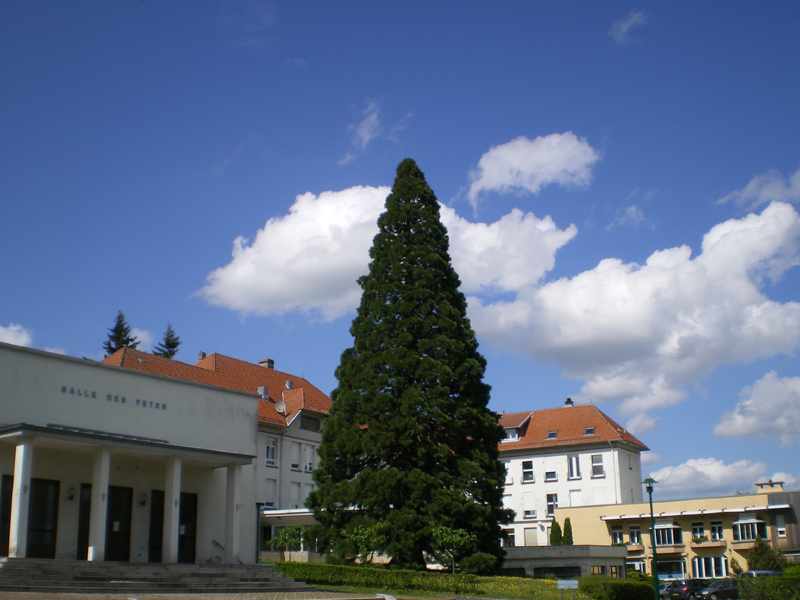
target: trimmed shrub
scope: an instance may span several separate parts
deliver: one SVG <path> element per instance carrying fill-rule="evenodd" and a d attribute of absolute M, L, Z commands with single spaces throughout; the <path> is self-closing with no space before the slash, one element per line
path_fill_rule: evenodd
<path fill-rule="evenodd" d="M 800 579 L 789 577 L 760 577 L 756 578 L 743 578 L 739 579 L 738 589 L 742 600 L 800 600 Z"/>
<path fill-rule="evenodd" d="M 579 578 L 579 591 L 589 596 L 595 600 L 651 600 L 654 594 L 653 587 L 645 582 L 614 578 L 603 576 L 587 576 Z"/>
<path fill-rule="evenodd" d="M 490 574 L 494 569 L 497 559 L 493 554 L 478 552 L 464 558 L 458 563 L 459 568 L 465 573 L 484 574 Z"/>

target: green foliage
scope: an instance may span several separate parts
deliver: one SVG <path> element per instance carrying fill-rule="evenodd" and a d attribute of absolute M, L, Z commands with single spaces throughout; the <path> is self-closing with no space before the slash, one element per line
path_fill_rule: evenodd
<path fill-rule="evenodd" d="M 172 359 L 176 354 L 181 343 L 179 336 L 176 335 L 170 323 L 168 322 L 167 330 L 165 332 L 163 339 L 156 347 L 153 354 L 159 356 L 169 359 Z"/>
<path fill-rule="evenodd" d="M 579 578 L 579 590 L 595 600 L 652 600 L 654 593 L 653 585 L 642 581 L 621 579 L 604 576 L 586 576 Z"/>
<path fill-rule="evenodd" d="M 552 523 L 550 534 L 549 542 L 551 546 L 558 546 L 563 544 L 563 540 L 562 531 L 560 526 L 556 520 L 554 519 Z"/>
<path fill-rule="evenodd" d="M 783 576 L 789 578 L 800 578 L 800 564 L 794 564 L 796 565 L 791 565 L 785 568 L 783 572 Z"/>
<path fill-rule="evenodd" d="M 300 550 L 302 542 L 304 541 L 307 531 L 307 527 L 300 524 L 293 525 L 281 528 L 276 535 L 270 541 L 271 548 L 279 548 L 283 550 L 296 551 Z"/>
<path fill-rule="evenodd" d="M 131 336 L 131 328 L 127 323 L 123 314 L 120 310 L 115 319 L 114 325 L 108 330 L 107 339 L 103 344 L 103 348 L 105 352 L 105 357 L 109 356 L 121 348 L 127 347 L 135 349 L 140 342 L 135 337 Z"/>
<path fill-rule="evenodd" d="M 384 533 L 385 527 L 383 524 L 373 522 L 369 523 L 364 520 L 360 522 L 353 522 L 346 529 L 342 531 L 342 537 L 351 544 L 351 548 L 356 549 L 348 554 L 353 558 L 358 557 L 361 563 L 365 564 L 372 561 L 376 552 L 386 544 L 386 537 Z"/>
<path fill-rule="evenodd" d="M 652 576 L 646 573 L 641 572 L 634 569 L 628 569 L 626 575 L 629 580 L 645 582 L 652 587 L 653 581 Z"/>
<path fill-rule="evenodd" d="M 382 569 L 348 566 L 282 562 L 276 564 L 276 570 L 288 577 L 318 585 L 339 585 L 398 590 L 418 590 L 448 594 L 471 595 L 481 594 L 482 590 L 478 586 L 474 575 L 453 575 L 394 569 Z"/>
<path fill-rule="evenodd" d="M 740 596 L 743 600 L 800 600 L 800 579 L 783 577 L 764 577 L 752 578 L 746 577 L 739 579 L 738 587 Z"/>
<path fill-rule="evenodd" d="M 306 501 L 325 530 L 324 545 L 343 557 L 344 533 L 352 521 L 361 519 L 384 524 L 385 543 L 378 550 L 392 557 L 392 565 L 425 568 L 424 555 L 436 553 L 432 523 L 454 530 L 470 531 L 475 541 L 459 549 L 455 559 L 482 551 L 503 560 L 500 523 L 509 522 L 514 514 L 502 508 L 502 492 L 505 478 L 497 447 L 503 436 L 496 414 L 488 410 L 489 386 L 483 382 L 486 361 L 478 351 L 477 339 L 466 316 L 466 299 L 458 289 L 460 282 L 450 263 L 448 235 L 440 220 L 438 202 L 413 159 L 406 159 L 397 167 L 397 175 L 370 252 L 369 273 L 358 280 L 362 290 L 361 304 L 350 329 L 354 345 L 342 354 L 330 414 L 323 425 L 319 467 L 313 472 L 317 488 Z"/>
<path fill-rule="evenodd" d="M 486 553 L 478 552 L 464 558 L 459 562 L 459 567 L 463 573 L 472 573 L 480 575 L 492 573 L 497 562 L 496 556 Z"/>
<path fill-rule="evenodd" d="M 749 551 L 747 560 L 748 570 L 765 570 L 782 571 L 788 564 L 786 559 L 780 552 L 773 549 L 771 545 L 759 536 L 757 536 L 753 546 Z"/>
<path fill-rule="evenodd" d="M 451 566 L 453 574 L 455 573 L 456 556 L 460 554 L 465 548 L 474 547 L 476 540 L 476 536 L 461 529 L 452 529 L 442 526 L 433 526 L 430 531 L 433 552 L 440 564 Z"/>
<path fill-rule="evenodd" d="M 571 521 L 569 517 L 567 517 L 564 522 L 564 527 L 562 541 L 562 545 L 566 545 L 570 546 L 573 545 L 573 537 Z"/>
<path fill-rule="evenodd" d="M 730 563 L 730 569 L 734 577 L 739 577 L 744 571 L 743 567 L 739 563 L 735 558 L 731 558 Z"/>

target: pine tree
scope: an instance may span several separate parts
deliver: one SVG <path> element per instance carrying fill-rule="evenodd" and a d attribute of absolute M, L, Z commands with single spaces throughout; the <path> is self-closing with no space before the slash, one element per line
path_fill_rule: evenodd
<path fill-rule="evenodd" d="M 748 570 L 762 570 L 781 571 L 789 564 L 783 554 L 778 551 L 773 549 L 769 543 L 764 540 L 758 535 L 752 547 L 749 551 L 747 559 Z"/>
<path fill-rule="evenodd" d="M 573 545 L 573 536 L 571 522 L 569 516 L 565 519 L 562 540 L 561 545 Z"/>
<path fill-rule="evenodd" d="M 176 335 L 170 323 L 168 321 L 168 326 L 162 341 L 158 344 L 153 352 L 154 355 L 160 356 L 171 360 L 177 352 L 181 342 L 179 336 Z"/>
<path fill-rule="evenodd" d="M 134 348 L 138 347 L 139 341 L 135 337 L 131 336 L 131 328 L 127 323 L 123 314 L 120 310 L 115 319 L 113 327 L 108 330 L 108 339 L 102 344 L 105 351 L 105 356 L 109 356 L 118 350 L 125 347 Z"/>
<path fill-rule="evenodd" d="M 551 546 L 556 546 L 563 545 L 563 540 L 562 531 L 560 526 L 558 522 L 554 519 L 552 523 L 550 534 L 549 542 Z"/>
<path fill-rule="evenodd" d="M 486 364 L 466 314 L 466 299 L 458 289 L 460 282 L 449 261 L 447 232 L 440 219 L 438 202 L 415 161 L 406 158 L 397 168 L 397 175 L 370 252 L 369 273 L 358 280 L 363 291 L 360 306 L 351 327 L 354 344 L 342 354 L 330 415 L 323 426 L 319 466 L 313 474 L 318 487 L 306 503 L 327 532 L 325 543 L 339 553 L 345 535 L 356 521 L 361 526 L 379 525 L 386 541 L 380 550 L 391 556 L 393 564 L 424 568 L 424 553 L 432 554 L 436 546 L 433 533 L 436 527 L 469 531 L 476 539 L 459 550 L 457 558 L 484 551 L 502 560 L 500 525 L 513 517 L 502 506 L 504 468 L 498 460 L 498 444 L 503 436 L 496 414 L 487 409 L 490 387 L 482 381 Z"/>

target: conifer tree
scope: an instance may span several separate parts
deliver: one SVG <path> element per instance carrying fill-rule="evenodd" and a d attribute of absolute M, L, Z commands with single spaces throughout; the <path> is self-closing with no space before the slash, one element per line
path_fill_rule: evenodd
<path fill-rule="evenodd" d="M 573 545 L 573 535 L 572 530 L 571 521 L 569 517 L 565 518 L 562 540 L 562 545 Z"/>
<path fill-rule="evenodd" d="M 361 526 L 380 526 L 384 542 L 380 550 L 391 556 L 393 564 L 424 568 L 424 553 L 432 554 L 436 546 L 433 535 L 437 527 L 467 531 L 476 537 L 459 551 L 456 560 L 480 551 L 502 559 L 500 524 L 513 518 L 501 505 L 505 469 L 498 460 L 498 444 L 503 436 L 496 414 L 487 409 L 490 387 L 482 381 L 486 364 L 466 314 L 466 299 L 458 289 L 460 282 L 450 263 L 448 235 L 440 219 L 439 204 L 414 160 L 406 159 L 397 167 L 397 175 L 370 252 L 369 273 L 358 280 L 363 291 L 360 306 L 351 327 L 353 346 L 342 353 L 330 415 L 323 425 L 319 465 L 313 474 L 318 487 L 306 502 L 326 531 L 325 543 L 336 550 L 355 521 Z"/>
<path fill-rule="evenodd" d="M 558 546 L 563 544 L 563 540 L 562 531 L 560 526 L 558 522 L 554 519 L 552 523 L 550 534 L 549 542 L 551 546 Z"/>
<path fill-rule="evenodd" d="M 773 549 L 771 545 L 759 536 L 757 536 L 753 545 L 748 554 L 747 561 L 748 570 L 764 570 L 781 571 L 787 566 L 788 562 L 781 552 Z"/>
<path fill-rule="evenodd" d="M 168 325 L 162 341 L 158 344 L 153 352 L 154 355 L 160 356 L 171 360 L 177 352 L 181 342 L 179 336 L 176 335 L 170 323 L 168 321 Z"/>
<path fill-rule="evenodd" d="M 127 324 L 124 314 L 120 310 L 115 319 L 113 327 L 108 330 L 107 339 L 103 344 L 103 348 L 105 351 L 105 356 L 109 356 L 123 347 L 136 348 L 140 341 L 131 335 L 131 327 Z"/>

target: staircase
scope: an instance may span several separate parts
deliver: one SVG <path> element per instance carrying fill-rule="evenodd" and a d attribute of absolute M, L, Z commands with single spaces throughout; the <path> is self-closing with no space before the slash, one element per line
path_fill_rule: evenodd
<path fill-rule="evenodd" d="M 0 592 L 162 594 L 271 592 L 314 591 L 314 589 L 274 571 L 273 565 L 203 565 L 72 561 L 74 560 L 0 558 Z"/>

